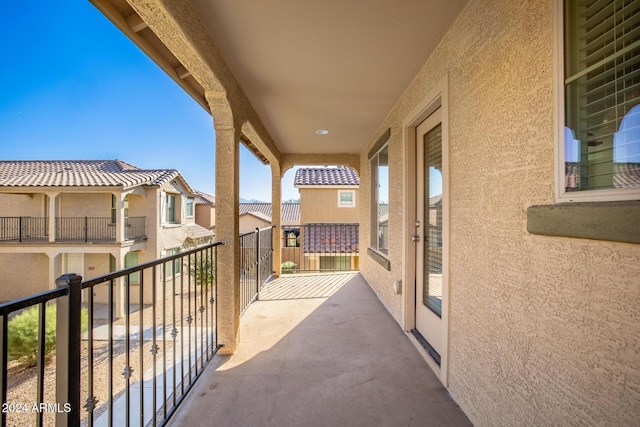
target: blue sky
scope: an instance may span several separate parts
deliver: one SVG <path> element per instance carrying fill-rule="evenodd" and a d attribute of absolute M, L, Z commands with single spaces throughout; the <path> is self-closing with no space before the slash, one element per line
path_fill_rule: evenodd
<path fill-rule="evenodd" d="M 4 3 L 0 8 L 0 47 L 5 59 L 0 71 L 0 160 L 92 159 L 121 159 L 142 168 L 167 168 L 179 170 L 194 188 L 214 194 L 215 137 L 211 116 L 186 94 L 113 25 L 86 0 L 62 0 L 55 2 L 36 0 Z M 246 199 L 272 200 L 270 171 L 242 146 L 240 196 Z M 283 181 L 283 199 L 298 198 L 298 192 L 293 186 L 293 173 L 290 169 Z"/>

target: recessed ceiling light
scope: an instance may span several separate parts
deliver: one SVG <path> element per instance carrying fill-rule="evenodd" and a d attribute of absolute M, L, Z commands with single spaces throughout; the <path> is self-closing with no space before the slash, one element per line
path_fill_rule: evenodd
<path fill-rule="evenodd" d="M 316 134 L 321 135 L 325 135 L 329 133 L 329 131 L 328 130 L 320 129 L 318 130 L 316 130 Z"/>

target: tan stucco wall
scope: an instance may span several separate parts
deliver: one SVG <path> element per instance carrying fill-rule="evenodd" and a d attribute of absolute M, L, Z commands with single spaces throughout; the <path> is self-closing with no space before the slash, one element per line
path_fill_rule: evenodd
<path fill-rule="evenodd" d="M 209 205 L 195 205 L 195 223 L 205 228 L 210 229 L 215 226 L 215 209 Z"/>
<path fill-rule="evenodd" d="M 109 193 L 98 194 L 86 193 L 65 193 L 58 196 L 59 216 L 64 217 L 81 217 L 85 216 L 92 217 L 111 217 L 112 195 Z"/>
<path fill-rule="evenodd" d="M 255 231 L 256 228 L 263 228 L 271 226 L 271 223 L 261 219 L 249 214 L 246 214 L 239 217 L 239 226 L 240 234 L 251 232 Z"/>
<path fill-rule="evenodd" d="M 330 188 L 326 189 L 318 187 L 316 188 L 300 188 L 300 224 L 319 223 L 358 223 L 360 213 L 358 208 L 360 202 L 359 193 L 359 189 L 343 188 Z M 338 190 L 354 190 L 356 203 L 355 207 L 338 207 Z"/>
<path fill-rule="evenodd" d="M 24 297 L 50 289 L 48 267 L 49 269 L 49 260 L 46 254 L 40 253 L 20 254 L 22 253 L 0 253 L 0 302 L 4 302 Z"/>
<path fill-rule="evenodd" d="M 591 425 L 634 425 L 640 417 L 640 321 L 640 245 L 537 236 L 526 233 L 526 207 L 554 202 L 553 69 L 552 2 L 545 0 L 471 1 L 362 152 L 360 210 L 364 223 L 370 223 L 369 201 L 370 183 L 367 153 L 377 137 L 390 127 L 390 273 L 364 254 L 361 258 L 361 272 L 398 322 L 402 322 L 402 296 L 393 293 L 393 281 L 401 278 L 403 241 L 412 231 L 403 229 L 404 167 L 402 121 L 436 83 L 448 72 L 451 187 L 451 229 L 449 391 L 476 426 Z M 369 241 L 369 227 L 362 226 L 361 240 Z"/>
<path fill-rule="evenodd" d="M 13 194 L 0 194 L 0 216 L 3 217 L 29 216 L 34 217 L 46 217 L 48 214 L 45 209 L 45 204 L 46 196 L 42 194 L 27 195 Z"/>

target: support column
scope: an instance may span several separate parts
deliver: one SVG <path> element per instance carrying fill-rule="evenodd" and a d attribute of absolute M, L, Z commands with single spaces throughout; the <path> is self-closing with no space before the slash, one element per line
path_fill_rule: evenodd
<path fill-rule="evenodd" d="M 283 234 L 281 224 L 281 214 L 282 210 L 281 205 L 281 180 L 282 182 L 281 171 L 279 165 L 271 164 L 272 180 L 272 225 L 276 227 L 273 230 L 273 271 L 276 276 L 281 276 L 281 262 Z"/>
<path fill-rule="evenodd" d="M 239 339 L 240 307 L 239 224 L 239 153 L 240 127 L 235 125 L 230 106 L 224 93 L 216 92 L 207 92 L 206 97 L 211 109 L 214 122 L 216 138 L 215 188 L 216 204 L 215 214 L 216 234 L 216 240 L 225 242 L 225 245 L 218 248 L 217 271 L 218 318 L 217 323 L 218 341 L 225 346 L 219 351 L 223 354 L 233 354 L 236 350 Z"/>
<path fill-rule="evenodd" d="M 224 241 L 225 245 L 218 249 L 217 271 L 218 297 L 218 340 L 226 346 L 220 350 L 225 354 L 231 354 L 235 352 L 239 338 L 240 301 L 239 253 L 239 132 L 233 129 L 229 130 L 216 129 L 216 237 L 220 241 Z"/>
<path fill-rule="evenodd" d="M 116 207 L 116 231 L 115 238 L 117 243 L 122 243 L 125 239 L 125 232 L 124 234 L 125 226 L 125 220 L 124 216 L 125 200 L 126 195 L 122 193 L 114 193 L 117 202 Z"/>
<path fill-rule="evenodd" d="M 51 243 L 55 242 L 56 236 L 56 200 L 59 193 L 47 193 L 48 200 L 49 204 L 48 209 L 48 222 L 49 242 Z"/>

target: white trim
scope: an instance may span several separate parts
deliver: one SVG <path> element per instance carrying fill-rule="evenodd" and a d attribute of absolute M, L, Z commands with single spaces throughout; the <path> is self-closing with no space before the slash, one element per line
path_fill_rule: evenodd
<path fill-rule="evenodd" d="M 337 193 L 337 207 L 340 208 L 355 208 L 356 206 L 356 191 L 353 189 L 349 190 L 338 190 Z M 348 193 L 352 195 L 352 202 L 348 204 L 343 204 L 341 199 L 341 195 L 345 193 Z"/>
<path fill-rule="evenodd" d="M 416 247 L 409 237 L 415 232 L 416 210 L 415 196 L 416 164 L 415 154 L 416 142 L 416 127 L 437 109 L 441 108 L 442 138 L 443 190 L 443 238 L 446 242 L 450 242 L 450 214 L 449 149 L 449 116 L 448 77 L 446 73 L 426 94 L 403 120 L 402 125 L 402 134 L 405 151 L 404 197 L 403 202 L 403 254 L 402 273 L 404 294 L 402 300 L 402 326 L 405 331 L 409 331 L 415 327 L 415 257 Z M 449 271 L 450 267 L 450 243 L 442 253 L 443 259 L 443 295 L 442 318 L 444 335 L 441 355 L 441 367 L 434 363 L 428 363 L 444 386 L 448 386 L 449 339 L 450 331 L 449 321 L 450 295 Z"/>
<path fill-rule="evenodd" d="M 574 202 L 609 201 L 635 200 L 640 199 L 640 188 L 626 188 L 565 192 L 565 168 L 564 137 L 565 114 L 564 41 L 564 0 L 554 0 L 553 9 L 553 67 L 554 107 L 554 176 L 555 203 Z"/>

